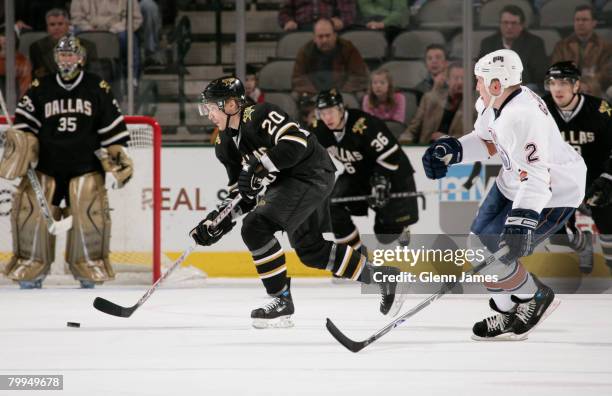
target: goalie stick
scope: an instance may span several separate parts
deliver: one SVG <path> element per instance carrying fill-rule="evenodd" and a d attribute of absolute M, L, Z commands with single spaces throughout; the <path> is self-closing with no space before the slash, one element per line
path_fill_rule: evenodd
<path fill-rule="evenodd" d="M 39 182 L 34 169 L 31 166 L 26 173 L 35 194 L 37 202 L 40 208 L 42 214 L 45 219 L 48 230 L 51 234 L 56 235 L 63 233 L 72 227 L 72 216 L 69 216 L 59 221 L 53 219 L 49 206 L 44 194 L 42 187 Z M 2 90 L 0 90 L 0 106 L 5 117 L 7 123 L 11 128 L 13 125 L 12 120 L 8 113 Z"/>
<path fill-rule="evenodd" d="M 177 268 L 181 265 L 196 247 L 194 243 L 186 249 L 181 255 L 170 267 L 145 293 L 138 301 L 136 304 L 130 307 L 124 307 L 100 297 L 96 297 L 93 303 L 94 308 L 104 313 L 115 316 L 126 318 L 130 317 L 139 307 L 143 305 L 165 279 Z M 215 227 L 221 223 L 232 211 L 242 198 L 240 194 L 221 211 L 213 221 L 211 226 Z"/>
<path fill-rule="evenodd" d="M 356 353 L 385 335 L 425 308 L 429 305 L 449 292 L 459 283 L 457 281 L 452 283 L 446 283 L 437 293 L 433 294 L 405 313 L 395 319 L 387 325 L 363 341 L 356 341 L 349 338 L 328 318 L 326 320 L 326 328 L 337 341 L 352 352 Z M 505 247 L 495 253 L 490 255 L 482 262 L 474 267 L 468 273 L 473 274 L 477 273 L 509 252 L 509 248 Z"/>

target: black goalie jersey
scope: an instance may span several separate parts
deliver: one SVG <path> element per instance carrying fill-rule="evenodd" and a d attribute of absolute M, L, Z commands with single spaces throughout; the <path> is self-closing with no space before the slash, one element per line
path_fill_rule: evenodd
<path fill-rule="evenodd" d="M 335 167 L 329 156 L 319 143 L 314 135 L 302 128 L 277 106 L 266 103 L 246 107 L 243 111 L 239 131 L 225 130 L 219 133 L 215 143 L 215 152 L 217 157 L 227 170 L 230 188 L 236 185 L 242 168 L 242 162 L 252 155 L 261 158 L 265 153 L 279 171 L 277 178 L 294 177 L 308 182 L 311 177 L 321 170 L 335 171 Z"/>
<path fill-rule="evenodd" d="M 565 140 L 581 154 L 587 166 L 587 187 L 603 172 L 612 170 L 612 166 L 610 157 L 612 153 L 612 107 L 605 100 L 588 95 L 581 94 L 580 100 L 575 110 L 567 115 L 557 108 L 551 95 L 549 94 L 543 98 L 549 108 Z"/>
<path fill-rule="evenodd" d="M 15 114 L 15 128 L 35 134 L 38 138 L 40 148 L 38 170 L 50 176 L 63 175 L 73 177 L 94 171 L 102 171 L 102 167 L 94 152 L 100 148 L 118 144 L 125 145 L 130 138 L 117 101 L 111 93 L 109 84 L 92 73 L 83 72 L 70 84 L 66 84 L 57 74 L 33 80 L 30 88 L 19 101 Z"/>
<path fill-rule="evenodd" d="M 321 121 L 315 121 L 312 129 L 320 142 L 328 151 L 331 155 L 343 164 L 345 169 L 342 177 L 351 178 L 351 184 L 362 187 L 369 192 L 370 178 L 375 173 L 384 175 L 390 179 L 393 191 L 407 191 L 414 171 L 407 157 L 401 148 L 397 140 L 388 129 L 383 121 L 360 110 L 354 109 L 349 109 L 344 111 L 347 121 L 343 132 L 333 132 Z"/>

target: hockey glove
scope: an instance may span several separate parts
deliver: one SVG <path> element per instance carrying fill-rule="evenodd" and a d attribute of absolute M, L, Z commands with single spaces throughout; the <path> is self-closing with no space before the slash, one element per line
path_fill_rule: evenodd
<path fill-rule="evenodd" d="M 256 205 L 256 200 L 249 201 L 245 201 L 244 199 L 234 208 L 233 212 L 234 218 L 236 218 L 251 211 Z M 222 212 L 240 193 L 237 187 L 230 190 L 226 198 L 221 202 L 217 206 L 217 211 Z"/>
<path fill-rule="evenodd" d="M 236 222 L 232 220 L 232 216 L 230 214 L 222 220 L 216 227 L 212 227 L 212 223 L 219 213 L 217 210 L 213 210 L 207 215 L 205 219 L 200 222 L 195 228 L 191 230 L 190 235 L 198 245 L 205 246 L 209 246 L 220 240 L 222 236 L 228 233 L 235 226 Z"/>
<path fill-rule="evenodd" d="M 113 189 L 122 188 L 131 178 L 133 174 L 133 161 L 128 155 L 124 146 L 118 145 L 112 145 L 107 148 L 100 148 L 95 153 L 101 163 L 104 170 L 107 174 L 108 178 Z"/>
<path fill-rule="evenodd" d="M 535 248 L 534 239 L 534 233 L 539 221 L 539 215 L 536 211 L 527 209 L 512 209 L 509 216 L 507 217 L 503 232 L 502 239 L 499 247 L 508 246 L 509 252 L 499 260 L 503 262 L 509 263 L 521 257 L 529 256 Z"/>
<path fill-rule="evenodd" d="M 422 158 L 423 166 L 427 177 L 431 179 L 439 179 L 447 175 L 447 170 L 449 165 L 461 162 L 463 153 L 462 146 L 459 140 L 455 138 L 446 136 L 435 141 L 425 152 Z"/>
<path fill-rule="evenodd" d="M 586 195 L 586 201 L 589 206 L 598 207 L 608 206 L 612 204 L 612 175 L 606 173 L 602 173 L 591 185 L 587 190 Z"/>
<path fill-rule="evenodd" d="M 368 205 L 374 209 L 384 207 L 388 203 L 390 196 L 390 192 L 391 186 L 389 181 L 386 177 L 382 175 L 375 174 L 370 178 L 371 190 L 371 196 L 368 200 Z"/>
<path fill-rule="evenodd" d="M 263 188 L 263 181 L 266 176 L 268 176 L 269 172 L 257 158 L 252 157 L 244 164 L 238 180 L 238 186 L 240 193 L 245 201 L 254 201 L 257 195 Z"/>

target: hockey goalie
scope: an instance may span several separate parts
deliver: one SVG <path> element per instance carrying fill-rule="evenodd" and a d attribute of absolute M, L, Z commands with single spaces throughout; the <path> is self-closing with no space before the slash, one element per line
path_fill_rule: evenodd
<path fill-rule="evenodd" d="M 109 246 L 111 225 L 105 179 L 109 177 L 115 187 L 119 188 L 129 181 L 133 172 L 133 164 L 125 148 L 130 137 L 117 101 L 113 96 L 108 83 L 98 77 L 83 70 L 86 59 L 85 50 L 76 37 L 69 35 L 59 40 L 54 50 L 57 73 L 32 82 L 31 86 L 20 100 L 15 113 L 15 124 L 6 132 L 6 145 L 0 165 L 0 177 L 11 180 L 23 177 L 13 197 L 11 220 L 13 255 L 5 270 L 6 276 L 19 284 L 22 289 L 40 288 L 54 260 L 55 238 L 49 231 L 34 190 L 25 176 L 29 167 L 34 166 L 45 199 L 55 220 L 72 215 L 73 221 L 67 236 L 66 261 L 72 274 L 84 289 L 114 279 L 114 272 L 109 261 Z"/>

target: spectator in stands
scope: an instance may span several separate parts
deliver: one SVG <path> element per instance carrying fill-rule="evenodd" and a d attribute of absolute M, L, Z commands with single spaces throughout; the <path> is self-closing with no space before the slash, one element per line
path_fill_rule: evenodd
<path fill-rule="evenodd" d="M 425 94 L 420 103 L 414 118 L 410 121 L 406 130 L 399 138 L 401 143 L 418 144 L 428 144 L 433 141 L 444 135 L 449 135 L 455 137 L 459 137 L 463 135 L 462 109 L 461 111 L 464 70 L 461 62 L 453 62 L 448 66 L 447 73 L 447 87 L 433 89 Z"/>
<path fill-rule="evenodd" d="M 312 29 L 314 23 L 321 18 L 329 19 L 333 23 L 334 30 L 340 31 L 353 24 L 356 18 L 356 5 L 355 0 L 326 0 L 318 1 L 296 0 L 284 0 L 281 6 L 278 17 L 279 23 L 284 31 L 304 30 L 308 30 Z"/>
<path fill-rule="evenodd" d="M 483 39 L 481 45 L 479 58 L 489 53 L 499 49 L 511 49 L 519 55 L 523 63 L 524 68 L 522 76 L 523 84 L 528 86 L 533 89 L 541 90 L 547 68 L 547 62 L 546 53 L 543 40 L 539 37 L 527 31 L 525 24 L 525 16 L 523 10 L 519 7 L 515 5 L 506 5 L 502 10 L 500 14 L 500 30 L 496 33 Z"/>
<path fill-rule="evenodd" d="M 70 11 L 73 19 L 73 23 L 78 33 L 81 31 L 96 30 L 109 31 L 118 35 L 120 43 L 122 59 L 124 60 L 124 74 L 127 69 L 127 0 L 72 0 Z M 134 80 L 133 82 L 136 86 L 140 68 L 140 51 L 137 38 L 134 38 L 133 53 L 133 64 Z M 135 32 L 142 24 L 143 20 L 138 1 L 133 1 L 133 28 Z"/>
<path fill-rule="evenodd" d="M 356 47 L 349 41 L 338 37 L 331 20 L 323 18 L 316 22 L 314 29 L 314 38 L 299 50 L 294 66 L 292 78 L 293 90 L 299 95 L 305 94 L 313 95 L 318 92 L 336 87 L 343 92 L 356 93 L 360 98 L 367 88 L 368 78 L 368 68 Z"/>
<path fill-rule="evenodd" d="M 383 120 L 390 120 L 405 123 L 405 97 L 401 92 L 396 92 L 392 81 L 392 77 L 388 69 L 380 68 L 371 73 L 368 94 L 363 97 L 362 104 L 362 110 Z"/>
<path fill-rule="evenodd" d="M 161 34 L 162 20 L 158 4 L 153 0 L 139 0 L 142 17 L 143 21 L 142 26 L 143 45 L 145 54 L 145 58 L 144 65 L 159 65 L 164 63 L 163 55 L 160 51 L 160 38 Z"/>
<path fill-rule="evenodd" d="M 15 51 L 15 57 L 16 87 L 19 98 L 26 92 L 30 85 L 31 81 L 31 68 L 30 63 L 25 56 L 17 51 Z M 0 33 L 0 82 L 3 90 L 5 86 L 6 66 L 6 56 L 5 54 L 6 42 L 4 26 L 2 26 Z"/>
<path fill-rule="evenodd" d="M 19 30 L 25 30 L 44 31 L 46 28 L 46 13 L 53 8 L 59 8 L 64 9 L 69 1 L 63 0 L 15 0 L 15 18 L 18 22 L 21 21 L 21 25 L 19 26 Z"/>
<path fill-rule="evenodd" d="M 251 65 L 247 65 L 246 75 L 245 80 L 245 89 L 246 97 L 247 101 L 253 104 L 259 103 L 263 103 L 265 100 L 265 95 L 258 86 L 258 81 L 257 72 L 255 68 Z"/>
<path fill-rule="evenodd" d="M 408 23 L 409 17 L 409 10 L 407 0 L 357 0 L 360 25 L 363 24 L 367 29 L 376 30 L 384 30 L 388 41 L 391 42 Z"/>
<path fill-rule="evenodd" d="M 443 89 L 446 83 L 446 70 L 448 65 L 446 49 L 442 45 L 438 44 L 431 44 L 426 47 L 425 54 L 425 63 L 428 73 L 427 77 L 418 84 L 414 89 L 416 91 L 417 103 L 419 103 L 423 95 L 433 89 Z"/>
<path fill-rule="evenodd" d="M 40 78 L 57 72 L 57 64 L 54 58 L 54 48 L 60 38 L 69 33 L 70 22 L 68 14 L 65 9 L 54 8 L 48 11 L 46 15 L 46 28 L 48 35 L 32 44 L 29 49 L 29 56 L 32 63 L 32 76 L 35 78 Z M 87 40 L 80 39 L 81 44 L 84 46 L 87 56 L 87 64 L 90 65 L 97 60 L 97 54 L 95 44 Z M 88 71 L 93 71 L 89 67 Z"/>
<path fill-rule="evenodd" d="M 551 63 L 555 63 L 561 61 L 573 61 L 581 70 L 583 76 L 596 78 L 604 90 L 612 83 L 612 44 L 608 42 L 598 35 L 594 30 L 597 24 L 593 12 L 593 8 L 588 5 L 581 5 L 576 7 L 574 15 L 574 31 L 571 35 L 557 43 L 553 51 Z"/>

